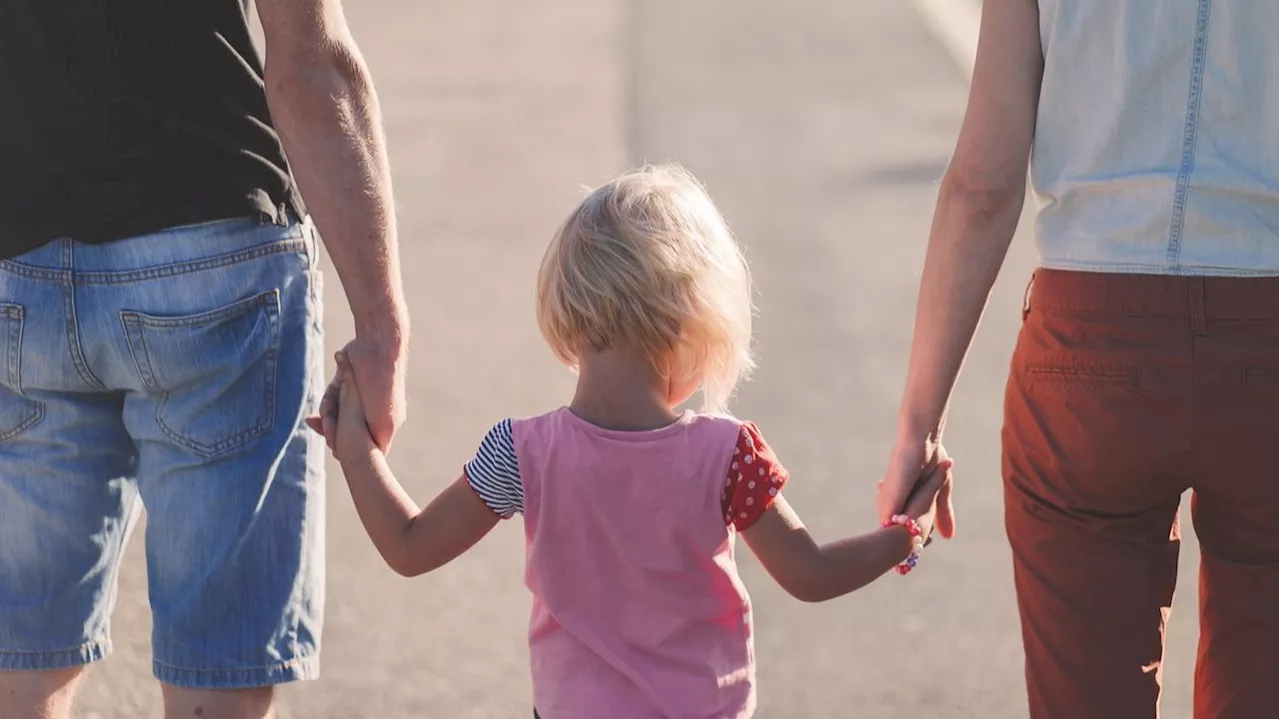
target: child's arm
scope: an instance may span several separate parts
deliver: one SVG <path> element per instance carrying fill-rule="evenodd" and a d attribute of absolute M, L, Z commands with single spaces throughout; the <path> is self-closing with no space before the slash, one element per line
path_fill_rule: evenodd
<path fill-rule="evenodd" d="M 465 475 L 461 476 L 420 511 L 392 474 L 381 452 L 376 450 L 364 460 L 341 464 L 361 522 L 380 554 L 393 570 L 404 576 L 415 576 L 435 570 L 467 551 L 494 528 L 499 519 L 468 485 Z"/>
<path fill-rule="evenodd" d="M 912 546 L 912 538 L 905 527 L 896 525 L 819 546 L 786 500 L 780 494 L 759 519 L 742 533 L 743 538 L 764 567 L 781 587 L 798 599 L 808 602 L 825 601 L 855 591 L 881 576 L 908 557 Z M 938 492 L 946 479 L 952 462 L 945 459 L 909 500 L 906 513 L 915 519 L 925 537 L 931 531 Z"/>
<path fill-rule="evenodd" d="M 382 557 L 393 570 L 404 576 L 414 576 L 431 571 L 449 562 L 474 545 L 495 526 L 499 518 L 468 485 L 464 474 L 421 510 L 394 477 L 381 450 L 374 444 L 365 421 L 353 374 L 344 359 L 339 357 L 339 370 L 342 375 L 335 449 L 361 522 Z"/>

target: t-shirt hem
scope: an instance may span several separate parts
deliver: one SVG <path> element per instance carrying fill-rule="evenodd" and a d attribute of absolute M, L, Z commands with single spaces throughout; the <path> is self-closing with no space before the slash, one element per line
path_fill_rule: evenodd
<path fill-rule="evenodd" d="M 1039 264 L 1040 268 L 1049 270 L 1115 274 L 1135 274 L 1169 276 L 1185 276 L 1240 277 L 1244 278 L 1257 277 L 1274 277 L 1280 274 L 1276 269 L 1258 269 L 1182 266 L 1174 267 L 1146 264 L 1118 264 L 1069 260 L 1048 260 L 1042 259 Z"/>

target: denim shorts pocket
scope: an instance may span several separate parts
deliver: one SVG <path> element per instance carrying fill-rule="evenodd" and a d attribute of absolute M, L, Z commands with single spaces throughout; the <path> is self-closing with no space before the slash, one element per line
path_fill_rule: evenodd
<path fill-rule="evenodd" d="M 156 420 L 161 430 L 176 443 L 204 457 L 215 457 L 232 451 L 274 429 L 280 333 L 280 292 L 273 289 L 237 301 L 224 307 L 194 315 L 163 317 L 127 310 L 120 313 L 129 346 L 144 388 L 158 397 Z"/>
<path fill-rule="evenodd" d="M 21 356 L 24 313 L 23 306 L 0 303 L 0 442 L 12 439 L 37 424 L 43 417 L 44 405 L 21 394 Z"/>

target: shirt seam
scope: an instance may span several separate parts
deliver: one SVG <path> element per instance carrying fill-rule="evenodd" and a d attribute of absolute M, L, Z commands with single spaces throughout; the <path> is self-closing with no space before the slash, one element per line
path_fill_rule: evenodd
<path fill-rule="evenodd" d="M 1207 34 L 1211 0 L 1198 0 L 1197 20 L 1183 140 L 1182 156 L 1174 191 L 1172 220 L 1166 255 L 1166 267 L 1176 271 L 1179 261 L 1190 177 L 1194 167 L 1199 113 L 1203 89 L 1203 81 L 1206 59 Z"/>
<path fill-rule="evenodd" d="M 1069 271 L 1098 272 L 1114 274 L 1137 274 L 1161 276 L 1193 276 L 1253 278 L 1275 277 L 1280 273 L 1275 270 L 1259 270 L 1180 266 L 1174 267 L 1152 264 L 1123 264 L 1081 261 L 1077 260 L 1068 261 L 1048 260 L 1042 259 L 1038 266 L 1043 269 Z"/>

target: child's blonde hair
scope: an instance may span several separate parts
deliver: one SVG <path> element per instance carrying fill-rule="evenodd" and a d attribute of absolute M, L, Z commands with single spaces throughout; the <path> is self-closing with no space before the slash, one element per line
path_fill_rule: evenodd
<path fill-rule="evenodd" d="M 744 256 L 717 209 L 696 177 L 678 165 L 668 164 L 632 170 L 591 192 L 560 228 L 544 255 L 538 278 L 537 317 L 541 331 L 559 360 L 576 369 L 580 353 L 622 346 L 644 354 L 659 373 L 675 382 L 697 382 L 703 393 L 704 412 L 724 412 L 736 385 L 753 367 L 750 349 L 752 329 L 751 279 Z"/>

